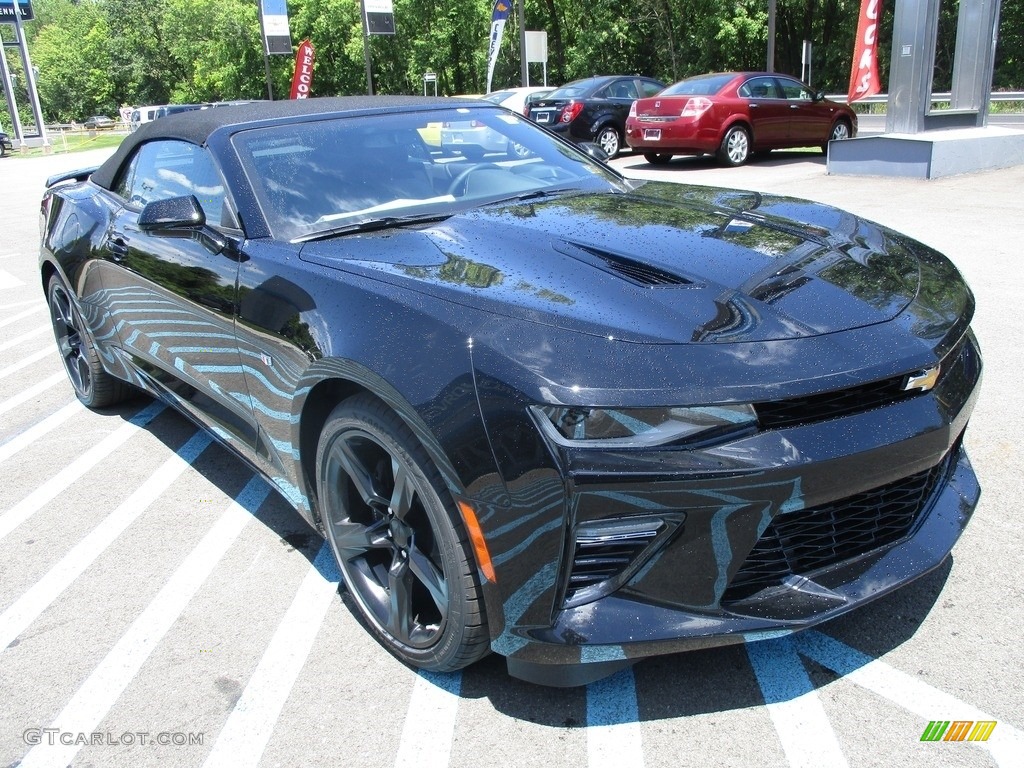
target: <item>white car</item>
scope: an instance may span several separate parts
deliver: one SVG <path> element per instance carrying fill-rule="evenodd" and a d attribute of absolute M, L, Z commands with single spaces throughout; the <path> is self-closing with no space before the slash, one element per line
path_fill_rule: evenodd
<path fill-rule="evenodd" d="M 497 104 L 523 115 L 528 95 L 547 93 L 555 89 L 547 86 L 526 86 L 510 88 L 491 92 L 482 98 Z"/>

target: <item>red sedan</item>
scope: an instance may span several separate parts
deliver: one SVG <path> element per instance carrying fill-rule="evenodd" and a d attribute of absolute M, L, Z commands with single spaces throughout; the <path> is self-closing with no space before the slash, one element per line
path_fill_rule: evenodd
<path fill-rule="evenodd" d="M 829 141 L 856 136 L 857 115 L 846 105 L 831 101 L 792 77 L 764 72 L 707 74 L 683 80 L 667 88 L 656 96 L 637 100 L 632 106 L 626 124 L 626 142 L 653 164 L 667 163 L 673 155 L 716 154 L 722 163 L 733 166 L 743 165 L 753 153 L 792 147 L 819 146 L 826 152 Z"/>

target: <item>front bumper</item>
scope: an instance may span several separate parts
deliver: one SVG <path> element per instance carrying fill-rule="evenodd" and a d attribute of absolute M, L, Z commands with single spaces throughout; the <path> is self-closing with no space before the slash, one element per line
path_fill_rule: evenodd
<path fill-rule="evenodd" d="M 970 335 L 934 391 L 841 417 L 767 430 L 727 443 L 694 450 L 628 451 L 552 450 L 549 471 L 539 454 L 530 459 L 522 454 L 527 429 L 489 423 L 509 494 L 508 504 L 479 510 L 494 556 L 498 579 L 487 587 L 493 650 L 507 657 L 511 675 L 546 685 L 581 685 L 645 657 L 769 638 L 810 627 L 856 608 L 924 575 L 944 562 L 967 523 L 981 495 L 978 482 L 961 442 L 979 387 L 982 361 Z M 591 578 L 585 600 L 574 599 L 573 576 L 590 568 L 589 555 L 610 555 L 580 547 L 581 530 L 592 540 L 603 529 L 611 532 L 649 530 L 648 542 L 617 552 L 625 566 Z"/>

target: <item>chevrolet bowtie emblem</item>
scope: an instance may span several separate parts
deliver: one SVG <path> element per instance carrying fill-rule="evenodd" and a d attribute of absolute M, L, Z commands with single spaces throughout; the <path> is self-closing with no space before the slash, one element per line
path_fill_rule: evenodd
<path fill-rule="evenodd" d="M 930 391 L 936 385 L 940 371 L 940 366 L 934 366 L 909 376 L 903 388 L 904 391 L 909 391 L 917 389 L 924 391 Z"/>

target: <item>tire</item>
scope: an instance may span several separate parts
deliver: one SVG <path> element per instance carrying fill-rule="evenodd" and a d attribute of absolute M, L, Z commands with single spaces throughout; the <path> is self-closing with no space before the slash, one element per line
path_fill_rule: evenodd
<path fill-rule="evenodd" d="M 415 667 L 440 672 L 456 670 L 477 661 L 489 652 L 489 639 L 482 598 L 469 542 L 440 474 L 405 423 L 376 398 L 360 394 L 339 404 L 331 413 L 319 439 L 316 461 L 317 485 L 324 528 L 343 577 L 350 603 L 376 639 L 400 660 Z"/>
<path fill-rule="evenodd" d="M 597 131 L 594 140 L 607 155 L 609 160 L 615 158 L 619 153 L 621 146 L 621 140 L 618 133 L 614 127 L 610 125 L 605 125 Z"/>
<path fill-rule="evenodd" d="M 644 159 L 649 163 L 655 165 L 666 165 L 671 161 L 672 155 L 668 153 L 644 152 Z"/>
<path fill-rule="evenodd" d="M 722 140 L 719 150 L 717 154 L 720 161 L 725 164 L 733 167 L 740 166 L 747 162 L 751 155 L 751 141 L 749 132 L 743 126 L 734 126 L 729 128 Z"/>
<path fill-rule="evenodd" d="M 136 392 L 130 385 L 112 376 L 102 368 L 90 330 L 81 318 L 69 291 L 60 277 L 55 274 L 50 279 L 47 289 L 47 298 L 54 335 L 64 366 L 77 397 L 86 406 L 94 409 L 113 405 L 131 397 Z"/>
<path fill-rule="evenodd" d="M 835 141 L 849 139 L 851 135 L 851 129 L 850 125 L 846 120 L 840 119 L 833 126 L 830 134 L 829 141 Z M 823 153 L 828 153 L 828 141 L 821 148 Z"/>

